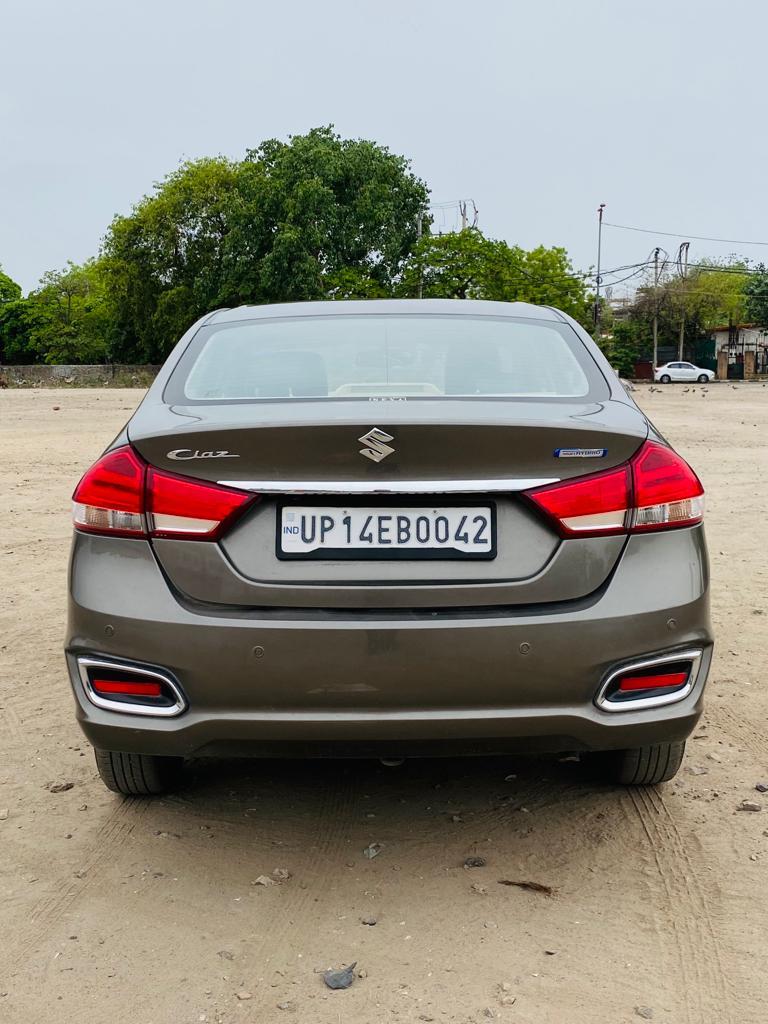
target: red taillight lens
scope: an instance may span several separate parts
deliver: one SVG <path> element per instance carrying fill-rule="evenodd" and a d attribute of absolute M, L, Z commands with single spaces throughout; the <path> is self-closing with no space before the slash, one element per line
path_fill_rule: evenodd
<path fill-rule="evenodd" d="M 692 525 L 702 520 L 704 511 L 703 488 L 697 476 L 688 464 L 672 450 L 656 442 L 646 442 L 631 461 L 633 480 L 635 514 L 633 520 L 633 530 L 640 531 L 671 527 Z"/>
<path fill-rule="evenodd" d="M 153 682 L 118 680 L 94 678 L 91 684 L 96 693 L 110 695 L 115 694 L 142 697 L 162 697 L 162 688 L 160 682 Z"/>
<path fill-rule="evenodd" d="M 201 539 L 208 540 L 217 539 L 247 507 L 258 499 L 253 493 L 163 472 L 147 465 L 130 446 L 124 446 L 105 455 L 84 476 L 75 490 L 73 516 L 75 527 L 82 531 L 115 536 Z"/>
<path fill-rule="evenodd" d="M 628 510 L 630 506 L 630 468 L 626 464 L 615 469 L 548 486 L 527 492 L 529 498 L 558 522 L 561 531 L 565 536 L 582 535 L 595 535 L 623 532 L 626 526 Z"/>
<path fill-rule="evenodd" d="M 597 536 L 693 525 L 701 521 L 703 516 L 703 488 L 695 473 L 682 458 L 666 446 L 647 441 L 630 461 L 616 468 L 526 492 L 526 496 L 553 519 L 562 536 Z"/>
<path fill-rule="evenodd" d="M 152 536 L 163 538 L 216 539 L 257 497 L 252 493 L 162 472 L 149 467 L 147 474 L 147 508 Z"/>
<path fill-rule="evenodd" d="M 132 537 L 145 535 L 144 506 L 144 491 L 145 463 L 128 445 L 108 453 L 89 469 L 78 484 L 73 496 L 74 507 L 73 516 L 75 526 L 82 531 Z"/>

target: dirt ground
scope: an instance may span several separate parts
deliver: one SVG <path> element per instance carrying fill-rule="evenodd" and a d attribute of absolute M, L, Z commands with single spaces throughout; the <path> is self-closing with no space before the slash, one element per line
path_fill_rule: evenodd
<path fill-rule="evenodd" d="M 166 800 L 119 799 L 103 789 L 75 722 L 62 658 L 70 493 L 80 474 L 122 425 L 142 395 L 138 390 L 0 391 L 0 1021 L 7 1024 L 128 1021 L 132 1024 L 272 1024 L 380 1024 L 385 1021 L 483 1022 L 493 1018 L 512 1024 L 622 1024 L 645 1019 L 672 1024 L 762 1024 L 768 1017 L 765 957 L 768 910 L 768 800 L 754 786 L 768 780 L 766 512 L 768 501 L 768 387 L 726 385 L 640 389 L 636 398 L 699 471 L 707 490 L 717 648 L 705 721 L 696 731 L 680 778 L 656 791 L 625 790 L 589 783 L 575 763 L 526 759 L 411 762 L 396 770 L 373 763 L 206 763 L 194 768 L 188 788 Z M 361 975 L 348 991 L 328 991 L 317 972 L 356 961 Z M 534 881 L 553 887 L 552 895 L 497 884 L 499 879 Z M 280 867 L 291 879 L 266 887 L 253 882 Z M 764 814 L 737 811 L 742 800 L 757 801 Z M 384 846 L 373 861 L 362 856 L 371 841 Z M 469 856 L 485 857 L 487 866 L 466 869 Z M 48 785 L 72 782 L 72 789 L 53 793 Z"/>

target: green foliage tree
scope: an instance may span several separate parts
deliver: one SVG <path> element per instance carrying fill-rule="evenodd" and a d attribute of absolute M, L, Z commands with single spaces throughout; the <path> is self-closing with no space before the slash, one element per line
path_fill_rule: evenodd
<path fill-rule="evenodd" d="M 0 264 L 0 307 L 6 303 L 18 301 L 22 295 L 21 287 L 7 275 L 3 271 Z"/>
<path fill-rule="evenodd" d="M 753 322 L 763 329 L 768 330 L 768 268 L 763 264 L 758 264 L 754 271 L 750 276 L 744 287 L 746 316 L 748 320 Z"/>
<path fill-rule="evenodd" d="M 634 336 L 641 349 L 650 353 L 654 310 L 658 318 L 659 346 L 679 349 L 681 337 L 684 345 L 697 341 L 719 325 L 742 322 L 745 315 L 745 288 L 749 279 L 746 266 L 742 261 L 725 264 L 703 261 L 683 277 L 672 273 L 664 275 L 656 287 L 649 281 L 638 289 L 633 303 L 628 312 L 628 320 L 632 325 Z"/>
<path fill-rule="evenodd" d="M 49 363 L 97 363 L 108 361 L 111 330 L 111 314 L 107 300 L 104 267 L 100 261 L 94 259 L 80 266 L 70 261 L 62 271 L 48 271 L 43 277 L 38 288 L 27 299 L 28 348 L 40 358 Z"/>
<path fill-rule="evenodd" d="M 330 298 L 368 297 L 389 294 L 416 239 L 417 220 L 427 203 L 428 187 L 411 172 L 408 160 L 366 140 L 344 140 L 326 126 L 287 141 L 267 140 L 238 163 L 219 158 L 188 162 L 167 178 L 126 217 L 117 217 L 109 229 L 104 249 L 109 299 L 116 317 L 115 351 L 119 357 L 159 361 L 182 333 L 202 313 L 223 305 Z"/>
<path fill-rule="evenodd" d="M 590 307 L 584 277 L 575 273 L 565 249 L 539 247 L 530 251 L 485 237 L 477 228 L 436 236 L 424 235 L 405 265 L 397 290 L 402 295 L 449 298 L 470 298 L 503 301 L 522 301 L 556 306 L 583 323 L 589 323 Z"/>

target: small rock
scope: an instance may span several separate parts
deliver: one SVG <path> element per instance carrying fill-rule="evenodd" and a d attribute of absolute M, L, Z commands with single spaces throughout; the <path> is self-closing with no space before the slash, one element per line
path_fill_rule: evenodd
<path fill-rule="evenodd" d="M 556 954 L 557 950 L 553 950 L 547 949 L 544 951 L 546 955 L 551 956 L 557 955 Z"/>
<path fill-rule="evenodd" d="M 688 774 L 697 775 L 702 775 L 708 773 L 709 769 L 703 766 L 694 766 L 696 765 L 687 767 Z"/>
<path fill-rule="evenodd" d="M 488 1007 L 485 1007 L 483 1012 L 485 1017 L 493 1019 L 495 1018 L 495 1014 L 492 1008 Z"/>
<path fill-rule="evenodd" d="M 60 411 L 60 406 L 55 406 L 51 408 L 54 411 Z"/>
<path fill-rule="evenodd" d="M 233 961 L 235 957 L 234 953 L 228 950 L 220 950 L 217 954 L 220 958 L 225 959 L 229 961 Z"/>
<path fill-rule="evenodd" d="M 476 882 L 472 884 L 471 889 L 472 892 L 479 895 L 487 895 L 488 891 L 486 886 Z"/>
<path fill-rule="evenodd" d="M 741 811 L 757 812 L 761 811 L 762 807 L 759 803 L 753 801 L 743 800 L 740 804 L 737 809 Z"/>
<path fill-rule="evenodd" d="M 255 886 L 257 885 L 266 887 L 274 885 L 278 883 L 272 878 L 268 876 L 264 875 L 259 875 L 251 884 Z"/>
<path fill-rule="evenodd" d="M 368 916 L 361 919 L 361 924 L 368 926 L 375 926 L 377 923 L 377 918 L 374 916 Z"/>
<path fill-rule="evenodd" d="M 453 814 L 450 819 L 452 823 L 462 823 L 463 820 L 460 814 Z"/>
<path fill-rule="evenodd" d="M 253 998 L 252 993 L 245 991 L 240 991 L 236 993 L 236 998 L 240 1001 L 244 1001 L 249 1000 Z"/>
<path fill-rule="evenodd" d="M 653 1012 L 652 1008 L 643 1006 L 636 1006 L 634 1011 L 637 1016 L 649 1020 L 653 1018 Z"/>
<path fill-rule="evenodd" d="M 336 970 L 332 969 L 326 970 L 323 974 L 323 979 L 327 987 L 336 990 L 349 988 L 354 982 L 356 962 L 353 962 L 350 966 Z"/>
<path fill-rule="evenodd" d="M 717 763 L 721 763 L 722 759 L 718 754 L 714 752 L 710 752 L 707 756 L 709 759 Z"/>
<path fill-rule="evenodd" d="M 0 821 L 7 820 L 9 815 L 9 808 L 2 808 L 0 811 Z"/>
<path fill-rule="evenodd" d="M 363 851 L 363 855 L 368 859 L 373 859 L 380 854 L 383 848 L 383 844 L 375 842 L 368 845 Z"/>
<path fill-rule="evenodd" d="M 284 868 L 275 868 L 272 872 L 272 877 L 275 881 L 280 882 L 287 881 L 292 877 L 290 872 Z"/>
<path fill-rule="evenodd" d="M 68 791 L 74 788 L 75 782 L 64 782 L 62 783 L 49 783 L 46 788 L 52 793 L 58 793 Z"/>
<path fill-rule="evenodd" d="M 277 1004 L 276 1005 L 279 1010 L 289 1011 L 295 1009 L 295 1005 L 292 1001 L 288 1000 Z"/>
<path fill-rule="evenodd" d="M 755 785 L 755 790 L 761 793 L 765 793 L 768 792 L 768 784 L 764 783 L 759 783 Z"/>
<path fill-rule="evenodd" d="M 466 869 L 477 868 L 486 866 L 486 859 L 480 856 L 470 856 L 465 859 L 462 866 Z"/>
<path fill-rule="evenodd" d="M 505 776 L 504 780 L 505 782 L 509 782 L 513 781 L 517 779 L 517 775 L 515 774 L 508 774 L 510 775 Z"/>

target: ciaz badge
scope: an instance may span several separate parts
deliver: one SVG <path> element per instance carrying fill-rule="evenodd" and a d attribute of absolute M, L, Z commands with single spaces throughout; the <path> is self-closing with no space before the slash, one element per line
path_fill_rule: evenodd
<path fill-rule="evenodd" d="M 217 451 L 205 451 L 186 449 L 179 449 L 167 452 L 167 458 L 179 461 L 197 459 L 228 458 L 239 458 L 239 455 L 231 453 L 227 450 Z"/>

